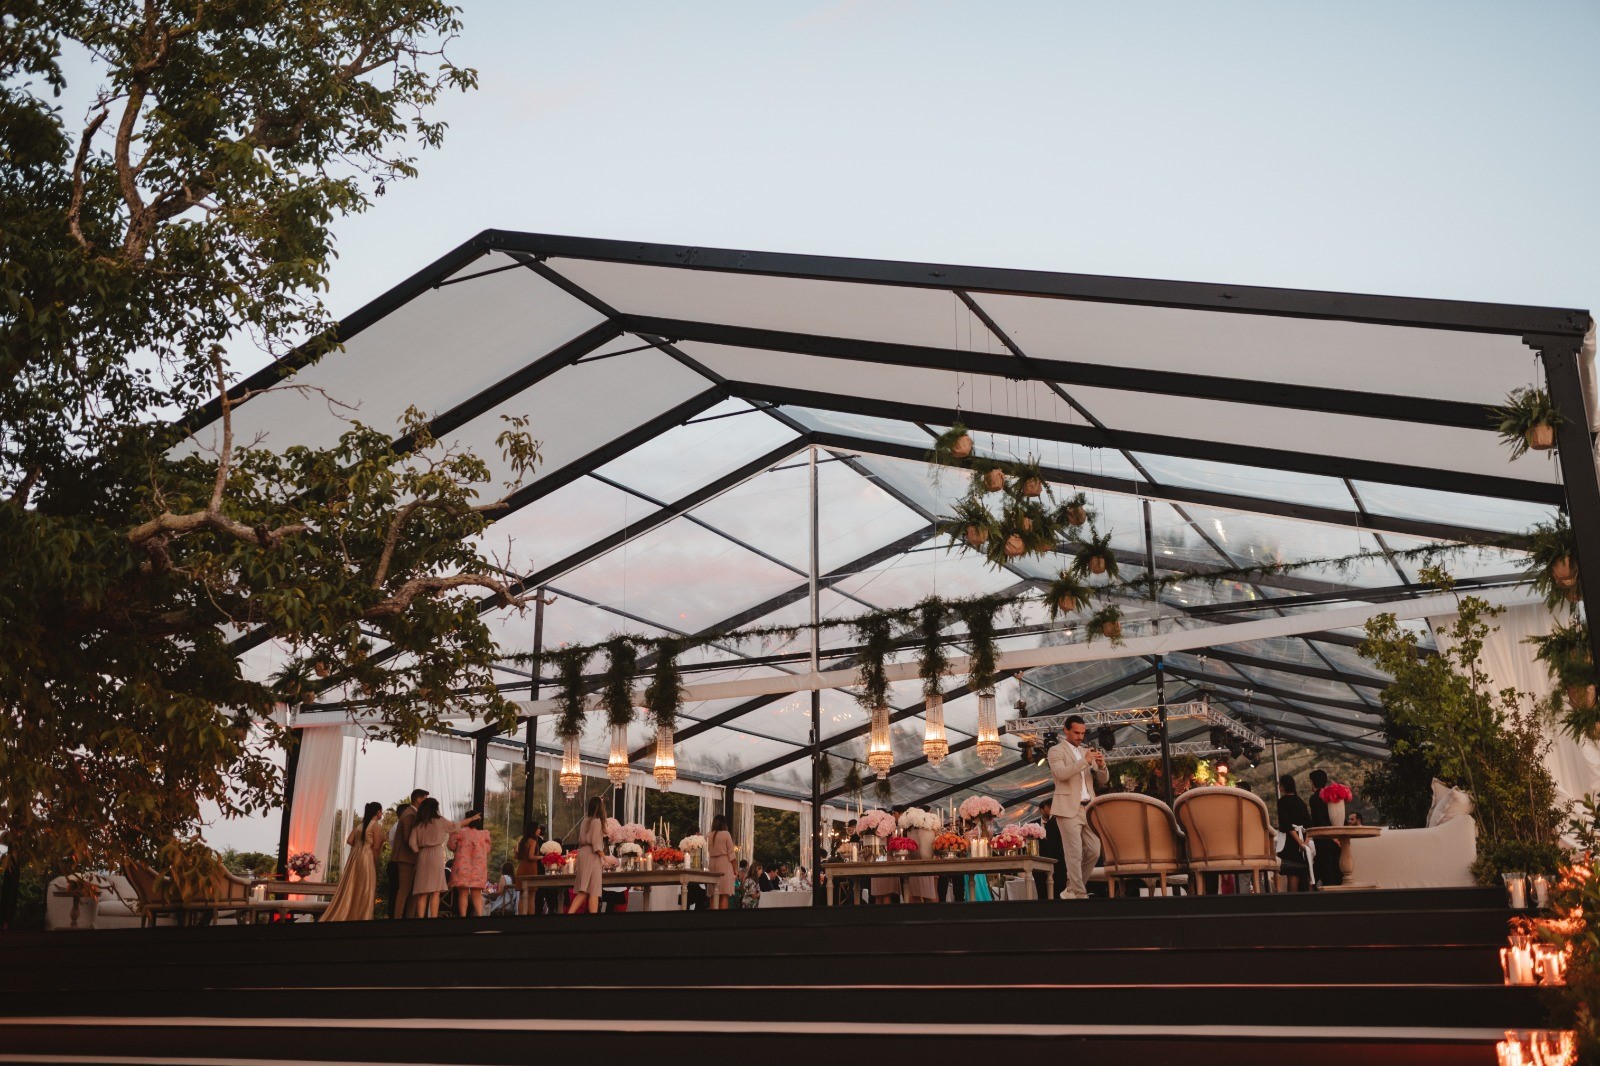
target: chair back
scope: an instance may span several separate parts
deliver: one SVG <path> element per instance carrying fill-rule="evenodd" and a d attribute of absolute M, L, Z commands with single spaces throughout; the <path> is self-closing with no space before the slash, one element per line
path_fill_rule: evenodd
<path fill-rule="evenodd" d="M 1274 836 L 1265 802 L 1247 790 L 1225 787 L 1192 788 L 1176 799 L 1175 816 L 1185 834 L 1191 866 L 1213 868 L 1247 868 L 1275 863 Z"/>
<path fill-rule="evenodd" d="M 1170 808 L 1158 799 L 1134 793 L 1112 793 L 1098 797 L 1089 804 L 1086 812 L 1089 825 L 1101 841 L 1104 869 L 1109 875 L 1175 872 L 1183 868 L 1183 835 Z"/>

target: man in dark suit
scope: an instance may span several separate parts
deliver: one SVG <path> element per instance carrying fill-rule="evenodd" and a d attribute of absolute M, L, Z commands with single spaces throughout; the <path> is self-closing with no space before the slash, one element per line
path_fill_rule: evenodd
<path fill-rule="evenodd" d="M 1055 865 L 1053 877 L 1058 893 L 1065 884 L 1066 871 L 1063 844 L 1059 829 L 1052 815 L 1052 798 L 1047 798 L 1039 804 L 1040 820 L 1044 826 L 1045 834 L 1040 846 L 1040 856 L 1053 860 Z M 1049 892 L 1045 873 L 1036 871 L 1033 875 L 1035 880 L 1038 900 L 1059 898 L 1057 894 Z"/>

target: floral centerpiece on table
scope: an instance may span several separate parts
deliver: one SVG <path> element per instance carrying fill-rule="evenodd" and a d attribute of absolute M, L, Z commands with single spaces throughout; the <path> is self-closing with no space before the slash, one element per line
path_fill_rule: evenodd
<path fill-rule="evenodd" d="M 554 854 L 560 856 L 563 851 L 563 846 L 560 842 L 554 841 L 547 841 L 540 846 L 539 851 L 540 855 L 543 856 Z"/>
<path fill-rule="evenodd" d="M 303 852 L 290 855 L 285 865 L 293 880 L 306 880 L 320 868 L 321 862 L 313 853 Z"/>
<path fill-rule="evenodd" d="M 958 813 L 964 819 L 979 821 L 982 837 L 991 835 L 991 822 L 1002 813 L 1003 809 L 998 801 L 986 796 L 973 796 L 959 804 Z"/>
<path fill-rule="evenodd" d="M 617 856 L 622 858 L 631 857 L 636 857 L 642 855 L 642 847 L 637 843 L 630 841 L 619 844 L 616 848 L 616 852 Z"/>
<path fill-rule="evenodd" d="M 1044 826 L 1038 823 L 1015 823 L 1009 827 L 1024 840 L 1042 840 L 1047 835 Z"/>
<path fill-rule="evenodd" d="M 857 831 L 864 838 L 870 835 L 885 840 L 897 834 L 897 822 L 893 813 L 880 809 L 870 809 L 859 815 L 857 821 Z"/>
<path fill-rule="evenodd" d="M 1345 802 L 1353 799 L 1353 792 L 1348 786 L 1337 782 L 1331 782 L 1319 791 L 1318 795 L 1325 803 Z"/>
<path fill-rule="evenodd" d="M 605 838 L 613 843 L 619 843 L 623 841 L 622 833 L 623 825 L 615 817 L 607 817 L 604 822 L 604 834 Z"/>
<path fill-rule="evenodd" d="M 602 871 L 607 872 L 618 870 L 620 862 L 617 857 L 609 855 L 601 855 Z"/>
<path fill-rule="evenodd" d="M 936 854 L 946 853 L 951 854 L 964 854 L 968 849 L 967 839 L 956 833 L 945 832 L 936 837 L 933 843 L 933 847 Z"/>
<path fill-rule="evenodd" d="M 618 828 L 618 834 L 612 838 L 614 842 L 632 842 L 647 847 L 653 847 L 657 841 L 654 831 L 639 823 L 625 823 Z"/>
<path fill-rule="evenodd" d="M 904 859 L 908 858 L 919 849 L 916 841 L 909 837 L 896 835 L 889 838 L 887 844 L 887 848 L 893 857 Z"/>
<path fill-rule="evenodd" d="M 678 843 L 678 847 L 682 850 L 686 852 L 699 850 L 704 851 L 707 847 L 707 841 L 705 836 L 698 834 L 683 837 Z"/>
<path fill-rule="evenodd" d="M 547 874 L 555 874 L 559 872 L 565 867 L 567 860 L 562 852 L 560 843 L 548 842 L 541 850 L 541 856 L 539 861 Z M 554 850 L 544 850 L 553 846 Z"/>
<path fill-rule="evenodd" d="M 687 858 L 682 850 L 661 846 L 654 849 L 651 853 L 652 861 L 665 867 L 675 867 L 682 866 Z"/>
<path fill-rule="evenodd" d="M 942 820 L 932 812 L 915 808 L 909 808 L 899 816 L 899 827 L 901 831 L 905 831 L 917 829 L 936 830 L 942 828 Z"/>
<path fill-rule="evenodd" d="M 1023 838 L 1017 831 L 1017 825 L 1007 825 L 991 838 L 990 845 L 996 852 L 1009 853 L 1019 852 L 1026 846 Z"/>

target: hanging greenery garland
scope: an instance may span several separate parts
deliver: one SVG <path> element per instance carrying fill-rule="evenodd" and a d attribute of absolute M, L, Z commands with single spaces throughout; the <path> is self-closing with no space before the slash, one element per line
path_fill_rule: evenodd
<path fill-rule="evenodd" d="M 859 657 L 862 692 L 857 697 L 859 703 L 869 709 L 884 705 L 887 701 L 889 682 L 886 670 L 887 659 L 894 649 L 892 614 L 880 613 L 862 618 L 854 629 L 863 646 Z"/>
<path fill-rule="evenodd" d="M 922 642 L 919 661 L 919 676 L 923 683 L 924 696 L 930 697 L 940 695 L 943 679 L 949 664 L 943 636 L 943 627 L 950 610 L 943 602 L 931 596 L 918 605 L 917 612 L 920 618 Z"/>
<path fill-rule="evenodd" d="M 859 764 L 852 759 L 843 784 L 846 792 L 853 798 L 858 798 L 863 786 L 863 781 Z"/>
<path fill-rule="evenodd" d="M 975 692 L 991 691 L 997 680 L 997 650 L 994 620 L 996 612 L 1005 602 L 1003 598 L 988 597 L 966 601 L 959 606 L 958 612 L 966 628 L 970 651 L 968 686 Z"/>
<path fill-rule="evenodd" d="M 634 718 L 633 692 L 637 673 L 637 647 L 625 637 L 617 636 L 606 642 L 607 668 L 601 692 L 601 704 L 609 724 L 613 726 L 627 726 Z"/>
<path fill-rule="evenodd" d="M 821 758 L 818 768 L 818 776 L 822 788 L 825 792 L 831 787 L 834 771 L 830 756 L 825 752 Z"/>
<path fill-rule="evenodd" d="M 887 777 L 874 782 L 874 795 L 879 802 L 886 806 L 892 801 L 893 793 L 892 781 Z"/>
<path fill-rule="evenodd" d="M 682 701 L 682 677 L 677 661 L 684 649 L 684 641 L 670 638 L 661 641 L 657 646 L 657 657 L 654 669 L 654 678 L 645 693 L 645 707 L 658 728 L 672 728 Z"/>
<path fill-rule="evenodd" d="M 556 736 L 564 740 L 580 736 L 583 731 L 587 697 L 584 674 L 584 668 L 590 656 L 590 650 L 582 647 L 567 647 L 552 653 L 558 673 L 558 690 L 556 698 L 558 709 L 555 725 Z"/>

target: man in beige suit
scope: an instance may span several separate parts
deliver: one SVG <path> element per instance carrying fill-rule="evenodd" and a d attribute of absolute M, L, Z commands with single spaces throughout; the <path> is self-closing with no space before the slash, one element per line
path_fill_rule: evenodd
<path fill-rule="evenodd" d="M 1052 799 L 1052 815 L 1060 832 L 1065 863 L 1067 885 L 1060 895 L 1061 900 L 1087 898 L 1085 883 L 1098 858 L 1100 842 L 1087 825 L 1085 809 L 1094 796 L 1094 784 L 1107 785 L 1109 776 L 1103 752 L 1082 747 L 1087 731 L 1084 719 L 1073 714 L 1066 721 L 1062 741 L 1049 749 L 1048 762 L 1056 786 Z"/>

